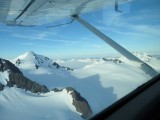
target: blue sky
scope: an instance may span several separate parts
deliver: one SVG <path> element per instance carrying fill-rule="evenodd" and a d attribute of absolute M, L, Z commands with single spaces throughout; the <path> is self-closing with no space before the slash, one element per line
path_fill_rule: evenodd
<path fill-rule="evenodd" d="M 117 54 L 117 52 L 77 22 L 75 20 L 72 24 L 59 27 L 49 28 L 46 26 L 50 26 L 58 23 L 55 23 L 33 27 L 18 27 L 8 26 L 0 23 L 0 44 L 1 42 L 0 57 L 2 58 L 11 59 L 23 54 L 28 51 L 34 51 L 35 53 L 47 56 L 51 58 L 76 58 L 103 57 Z M 93 25 L 101 31 L 120 44 L 130 51 L 145 52 L 156 54 L 160 53 L 160 46 L 159 48 L 160 42 L 160 16 L 159 12 L 160 10 L 159 4 L 160 6 L 160 0 L 136 0 L 132 2 L 124 4 L 119 6 L 123 13 L 118 13 L 114 11 L 114 7 L 112 6 L 95 11 L 94 12 L 81 15 L 81 17 Z"/>

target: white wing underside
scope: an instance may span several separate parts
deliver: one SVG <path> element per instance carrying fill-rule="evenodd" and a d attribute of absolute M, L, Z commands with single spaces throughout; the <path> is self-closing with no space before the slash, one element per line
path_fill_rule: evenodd
<path fill-rule="evenodd" d="M 45 24 L 49 23 L 62 19 L 71 17 L 71 15 L 77 15 L 93 11 L 100 8 L 110 6 L 115 4 L 115 0 L 0 0 L 0 21 L 7 24 L 12 25 L 32 26 Z M 130 0 L 120 0 L 118 1 L 121 5 L 121 3 L 132 1 Z"/>

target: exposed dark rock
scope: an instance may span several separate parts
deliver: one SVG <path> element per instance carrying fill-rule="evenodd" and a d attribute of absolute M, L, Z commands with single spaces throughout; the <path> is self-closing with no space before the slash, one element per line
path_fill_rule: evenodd
<path fill-rule="evenodd" d="M 118 63 L 122 63 L 122 61 L 118 59 L 114 59 L 113 62 Z"/>
<path fill-rule="evenodd" d="M 37 65 L 35 65 L 36 69 L 38 69 L 40 67 Z"/>
<path fill-rule="evenodd" d="M 39 83 L 30 80 L 22 75 L 22 74 L 10 72 L 9 75 L 9 81 L 7 81 L 7 86 L 11 87 L 16 86 L 16 87 L 31 91 L 32 93 L 36 93 L 40 92 L 41 93 L 45 93 L 49 91 L 46 86 L 38 84 Z"/>
<path fill-rule="evenodd" d="M 68 70 L 69 72 L 69 70 L 73 71 L 73 69 L 68 67 L 65 68 Z"/>
<path fill-rule="evenodd" d="M 7 70 L 12 71 L 12 72 L 22 74 L 22 73 L 15 65 L 10 62 L 11 61 L 5 60 L 0 58 L 0 71 L 3 72 Z"/>
<path fill-rule="evenodd" d="M 78 92 L 74 89 L 70 87 L 67 87 L 66 89 L 68 93 L 69 91 L 73 99 L 73 103 L 72 103 L 75 107 L 78 112 L 83 114 L 80 116 L 85 119 L 89 118 L 91 116 L 92 112 L 92 111 L 86 99 L 81 96 L 79 92 Z"/>
<path fill-rule="evenodd" d="M 52 91 L 57 92 L 61 92 L 63 89 L 54 88 Z"/>
<path fill-rule="evenodd" d="M 110 61 L 116 63 L 124 63 L 120 60 L 115 58 L 116 59 L 113 59 L 101 58 L 105 61 Z"/>
<path fill-rule="evenodd" d="M 67 70 L 68 71 L 73 71 L 74 69 L 67 67 L 63 66 L 60 68 L 63 68 Z"/>
<path fill-rule="evenodd" d="M 7 70 L 8 70 L 9 78 L 9 80 L 7 82 L 7 86 L 11 87 L 16 86 L 19 88 L 20 88 L 31 91 L 31 92 L 36 93 L 40 92 L 41 93 L 45 93 L 49 91 L 46 86 L 38 84 L 39 83 L 30 80 L 24 76 L 23 75 L 21 71 L 13 64 L 10 61 L 6 60 L 0 58 L 0 71 L 3 72 Z M 0 89 L 4 90 L 3 89 L 3 85 L 0 85 L 1 88 Z"/>
<path fill-rule="evenodd" d="M 54 61 L 53 65 L 56 66 L 57 69 L 61 68 L 61 66 L 55 62 Z"/>
<path fill-rule="evenodd" d="M 3 90 L 5 86 L 4 85 L 0 83 L 0 91 L 2 91 Z"/>
<path fill-rule="evenodd" d="M 62 68 L 63 68 L 69 71 L 73 71 L 73 69 L 71 68 L 62 66 Z"/>
<path fill-rule="evenodd" d="M 19 58 L 16 62 L 16 65 L 19 66 L 21 62 Z"/>
<path fill-rule="evenodd" d="M 47 57 L 45 57 L 45 60 L 49 60 L 49 58 Z"/>
<path fill-rule="evenodd" d="M 57 69 L 62 68 L 63 68 L 69 71 L 73 71 L 73 69 L 68 67 L 60 66 L 58 63 L 54 62 L 53 65 L 56 66 Z"/>

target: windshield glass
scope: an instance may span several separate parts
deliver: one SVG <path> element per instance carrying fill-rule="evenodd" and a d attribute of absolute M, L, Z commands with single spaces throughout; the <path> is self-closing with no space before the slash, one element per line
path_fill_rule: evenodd
<path fill-rule="evenodd" d="M 146 73 L 141 67 L 142 64 L 136 64 L 122 55 L 117 51 L 107 44 L 75 19 L 68 18 L 59 21 L 48 23 L 43 25 L 26 27 L 22 26 L 13 26 L 4 24 L 4 22 L 0 23 L 0 40 L 1 44 L 0 55 L 0 115 L 3 120 L 9 120 L 13 119 L 20 120 L 41 120 L 39 119 L 48 120 L 56 119 L 59 120 L 82 120 L 93 116 L 107 107 L 111 105 L 135 89 L 149 80 L 154 77 Z M 126 3 L 117 3 L 100 8 L 91 12 L 79 15 L 83 19 L 123 47 L 129 51 L 135 56 L 150 66 L 158 73 L 160 72 L 160 33 L 160 17 L 159 13 L 160 9 L 160 0 L 134 0 Z M 12 3 L 12 7 L 18 5 L 16 3 Z M 55 2 L 55 6 L 61 3 Z M 1 11 L 0 20 L 3 15 Z M 24 1 L 28 4 L 29 0 Z M 62 7 L 60 9 L 68 10 Z M 59 2 L 64 2 L 63 0 Z M 11 12 L 10 14 L 15 14 Z"/>

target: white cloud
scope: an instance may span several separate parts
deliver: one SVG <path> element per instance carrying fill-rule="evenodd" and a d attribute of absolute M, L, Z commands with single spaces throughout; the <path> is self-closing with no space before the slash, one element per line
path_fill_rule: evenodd
<path fill-rule="evenodd" d="M 159 16 L 154 14 L 153 13 L 153 11 L 151 15 L 151 11 L 150 10 L 146 10 L 138 11 L 139 12 L 132 15 L 123 13 L 118 13 L 114 11 L 109 9 L 106 13 L 103 13 L 103 19 L 101 20 L 97 20 L 97 24 L 96 27 L 99 28 L 99 29 L 107 32 L 108 31 L 119 34 L 132 35 L 138 35 L 142 36 L 142 34 L 145 35 L 149 35 L 147 34 L 153 35 L 160 36 L 159 32 L 160 30 L 160 25 L 155 25 L 151 23 L 153 22 L 147 23 L 146 20 L 150 21 L 148 20 L 152 19 L 150 20 L 155 20 Z M 148 18 L 148 14 L 145 13 L 150 13 L 150 14 Z M 159 18 L 160 20 L 160 15 Z M 153 17 L 152 15 L 153 14 Z"/>
<path fill-rule="evenodd" d="M 53 39 L 48 38 L 50 34 L 51 33 L 46 32 L 42 32 L 44 33 L 41 33 L 30 35 L 14 34 L 12 34 L 13 37 L 22 38 L 23 40 L 25 39 L 33 41 L 39 40 L 44 41 L 56 42 L 61 43 L 64 45 L 69 45 L 67 46 L 76 45 L 81 45 L 90 44 L 89 39 L 87 38 L 78 38 L 78 40 L 73 40 L 73 38 L 71 37 L 65 37 L 67 38 L 63 37 L 62 39 L 62 37 L 59 39 L 55 38 L 54 40 L 54 36 L 52 37 Z M 31 43 L 21 43 L 24 45 L 31 45 Z"/>
<path fill-rule="evenodd" d="M 17 31 L 12 33 L 11 36 L 19 38 L 22 38 L 32 40 L 47 40 L 45 39 L 49 37 L 50 36 L 54 36 L 58 34 L 55 32 L 44 31 L 32 30 L 27 30 L 23 29 L 24 31 L 24 32 L 19 34 Z"/>
<path fill-rule="evenodd" d="M 81 37 L 75 38 L 72 36 L 61 35 L 61 32 L 53 31 L 53 30 L 51 31 L 47 29 L 45 30 L 47 31 L 33 30 L 28 29 L 23 32 L 24 33 L 19 33 L 16 31 L 11 34 L 12 37 L 21 38 L 23 39 L 21 40 L 25 40 L 29 41 L 27 40 L 34 41 L 38 40 L 42 41 L 46 41 L 60 43 L 64 45 L 70 46 L 75 45 L 84 45 L 88 44 L 86 45 L 90 44 L 91 40 L 92 41 L 90 38 L 86 37 Z M 27 44 L 25 43 L 26 46 L 28 43 L 27 41 Z"/>
<path fill-rule="evenodd" d="M 25 35 L 19 34 L 15 33 L 17 34 L 12 34 L 11 36 L 19 38 L 22 38 L 30 40 L 38 40 L 36 39 L 41 40 L 39 39 L 43 40 L 43 38 L 41 37 L 33 36 L 29 35 Z"/>

